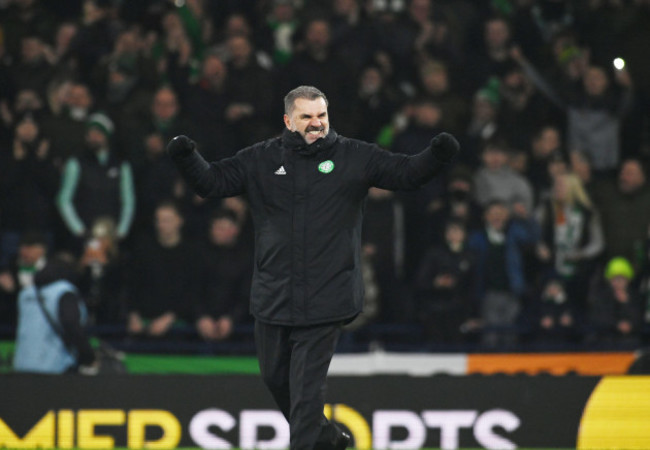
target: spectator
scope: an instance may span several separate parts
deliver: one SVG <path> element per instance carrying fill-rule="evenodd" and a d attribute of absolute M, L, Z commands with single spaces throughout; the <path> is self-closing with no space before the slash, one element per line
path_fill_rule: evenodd
<path fill-rule="evenodd" d="M 412 316 L 412 304 L 404 289 L 404 257 L 405 247 L 404 211 L 402 202 L 393 192 L 373 187 L 369 191 L 362 229 L 362 251 L 364 262 L 374 274 L 377 290 L 375 302 L 378 306 L 378 319 L 384 323 L 397 322 L 403 322 Z"/>
<path fill-rule="evenodd" d="M 19 63 L 13 67 L 13 77 L 12 84 L 15 90 L 30 89 L 35 91 L 41 96 L 45 95 L 47 85 L 53 73 L 52 66 L 46 59 L 44 45 L 41 39 L 35 35 L 24 36 L 21 42 L 21 51 Z"/>
<path fill-rule="evenodd" d="M 258 141 L 272 137 L 274 132 L 268 118 L 271 114 L 274 100 L 274 85 L 271 72 L 258 63 L 251 43 L 245 36 L 233 36 L 228 39 L 226 44 L 230 58 L 228 65 L 229 80 L 228 85 L 230 100 L 225 112 L 226 119 L 230 126 L 234 128 L 238 140 L 235 144 L 238 149 L 252 144 Z"/>
<path fill-rule="evenodd" d="M 176 80 L 176 88 L 185 100 L 183 107 L 188 113 L 190 119 L 194 124 L 197 131 L 197 141 L 200 145 L 200 150 L 205 157 L 217 159 L 233 155 L 236 149 L 235 142 L 236 138 L 226 119 L 226 110 L 230 102 L 230 94 L 228 90 L 228 70 L 224 61 L 215 55 L 207 54 L 201 67 L 201 73 L 198 82 L 190 85 L 186 80 Z"/>
<path fill-rule="evenodd" d="M 352 121 L 354 129 L 353 137 L 371 142 L 378 142 L 381 133 L 389 128 L 400 103 L 400 96 L 389 83 L 380 67 L 373 63 L 362 68 L 352 113 Z"/>
<path fill-rule="evenodd" d="M 532 136 L 539 127 L 539 122 L 548 122 L 553 118 L 550 102 L 538 92 L 534 85 L 521 68 L 512 64 L 505 72 L 499 80 L 499 94 L 501 101 L 499 123 L 501 128 L 505 133 L 511 146 L 524 149 L 530 142 Z"/>
<path fill-rule="evenodd" d="M 438 59 L 450 64 L 457 59 L 455 44 L 450 32 L 449 27 L 432 0 L 415 0 L 408 3 L 406 9 L 403 14 L 395 14 L 384 4 L 384 11 L 378 14 L 379 20 L 377 35 L 381 49 L 385 50 L 395 63 L 395 78 L 397 82 L 407 89 L 412 89 L 417 79 L 417 66 L 423 59 Z M 398 9 L 397 5 L 392 5 L 393 10 Z"/>
<path fill-rule="evenodd" d="M 157 205 L 164 200 L 172 198 L 181 199 L 183 186 L 178 173 L 172 162 L 165 153 L 165 141 L 159 132 L 154 132 L 143 137 L 144 157 L 144 162 L 134 171 L 137 206 L 134 225 L 134 234 L 137 236 L 143 233 L 153 234 L 154 211 Z"/>
<path fill-rule="evenodd" d="M 537 328 L 538 339 L 544 343 L 568 343 L 577 336 L 576 322 L 575 309 L 573 298 L 566 293 L 564 281 L 556 277 L 552 277 L 543 284 L 539 298 L 539 320 Z"/>
<path fill-rule="evenodd" d="M 629 261 L 621 257 L 617 257 L 609 260 L 602 274 L 598 275 L 589 291 L 590 299 L 590 321 L 595 328 L 596 337 L 600 340 L 629 343 L 637 343 L 642 319 L 641 312 L 641 299 L 631 282 L 635 275 L 634 269 Z"/>
<path fill-rule="evenodd" d="M 78 30 L 78 25 L 73 22 L 62 22 L 58 24 L 54 40 L 53 45 L 45 48 L 45 56 L 50 64 L 54 65 L 55 78 L 72 78 L 76 73 L 76 68 L 72 58 L 70 58 L 70 46 Z"/>
<path fill-rule="evenodd" d="M 121 240 L 129 234 L 135 211 L 135 191 L 131 165 L 117 156 L 112 148 L 110 140 L 114 132 L 114 124 L 105 114 L 95 113 L 88 117 L 86 136 L 86 146 L 84 154 L 80 158 L 73 157 L 66 162 L 62 183 L 57 199 L 57 205 L 69 233 L 73 238 L 72 242 L 73 250 L 80 251 L 85 237 L 98 218 L 111 217 L 117 225 L 117 235 Z"/>
<path fill-rule="evenodd" d="M 79 73 L 82 82 L 86 83 L 90 82 L 93 69 L 103 56 L 110 54 L 116 37 L 115 24 L 111 18 L 111 9 L 110 2 L 106 0 L 84 0 L 81 21 L 81 26 L 70 44 L 70 54 L 74 58 L 79 69 Z"/>
<path fill-rule="evenodd" d="M 197 263 L 199 252 L 194 243 L 184 238 L 182 234 L 183 218 L 177 206 L 171 202 L 163 202 L 157 206 L 155 213 L 155 237 L 146 236 L 137 242 L 131 260 L 128 285 L 128 316 L 127 329 L 130 334 L 154 337 L 161 337 L 169 334 L 175 324 L 183 322 L 192 323 L 194 310 L 197 304 L 197 295 L 200 288 Z"/>
<path fill-rule="evenodd" d="M 2 218 L 0 222 L 0 267 L 5 266 L 16 253 L 21 234 L 26 230 L 37 230 L 45 234 L 51 241 L 55 224 L 56 212 L 54 206 L 54 196 L 59 184 L 59 174 L 53 163 L 49 149 L 49 142 L 40 134 L 39 124 L 27 115 L 16 124 L 14 138 L 7 151 L 0 152 L 0 214 Z"/>
<path fill-rule="evenodd" d="M 348 62 L 332 51 L 331 45 L 330 26 L 325 19 L 315 18 L 305 25 L 303 44 L 303 50 L 295 54 L 291 61 L 281 72 L 282 87 L 278 92 L 287 92 L 295 86 L 304 85 L 311 85 L 318 86 L 323 92 L 327 92 L 331 104 L 330 115 L 335 118 L 339 126 L 338 132 L 342 134 L 349 134 L 348 125 L 351 113 L 349 106 L 349 99 L 354 98 L 355 81 L 357 76 L 352 70 Z"/>
<path fill-rule="evenodd" d="M 250 42 L 252 47 L 259 47 L 259 41 L 254 41 L 255 37 L 251 23 L 251 16 L 238 11 L 232 12 L 226 17 L 220 34 L 216 38 L 217 43 L 212 47 L 211 52 L 217 55 L 224 60 L 230 59 L 230 51 L 228 47 L 228 42 L 231 37 L 242 37 Z M 267 69 L 271 68 L 273 64 L 269 56 L 262 50 L 254 51 L 254 57 L 257 63 Z"/>
<path fill-rule="evenodd" d="M 431 135 L 434 135 L 440 132 L 443 112 L 439 105 L 434 101 L 427 97 L 419 97 L 411 101 L 408 109 L 410 113 L 409 121 L 406 128 L 396 135 L 393 142 L 392 147 L 393 152 L 402 153 L 409 153 L 413 152 L 413 146 L 429 140 Z"/>
<path fill-rule="evenodd" d="M 98 103 L 99 108 L 105 111 L 112 117 L 120 119 L 119 128 L 124 128 L 123 124 L 138 119 L 143 115 L 147 114 L 153 93 L 153 87 L 157 85 L 158 79 L 153 60 L 142 52 L 144 45 L 143 39 L 138 30 L 128 29 L 123 31 L 117 36 L 111 53 L 101 58 L 94 68 L 92 74 L 92 81 L 94 90 L 102 101 Z"/>
<path fill-rule="evenodd" d="M 231 334 L 235 325 L 244 322 L 248 322 L 248 303 L 252 274 L 250 270 L 252 259 L 252 253 L 245 242 L 240 239 L 241 226 L 235 213 L 225 208 L 216 213 L 211 222 L 208 237 L 208 244 L 205 254 L 204 272 L 205 280 L 200 284 L 206 288 L 200 295 L 200 304 L 198 312 L 197 329 L 201 337 L 208 340 L 218 340 L 227 339 Z"/>
<path fill-rule="evenodd" d="M 429 243 L 422 243 L 422 237 L 429 235 L 427 228 L 427 213 L 444 189 L 444 179 L 440 178 L 413 192 L 402 192 L 398 194 L 404 207 L 405 249 L 405 274 L 408 282 L 413 277 L 421 260 L 425 249 Z M 442 118 L 442 112 L 439 106 L 427 98 L 419 98 L 414 100 L 412 108 L 412 117 L 406 129 L 396 135 L 392 147 L 392 152 L 408 154 L 417 149 L 425 147 L 431 138 L 443 130 L 440 126 Z"/>
<path fill-rule="evenodd" d="M 569 152 L 569 170 L 576 175 L 580 180 L 588 194 L 593 198 L 593 196 L 595 181 L 593 174 L 592 175 L 591 163 L 588 155 L 583 152 L 577 151 Z"/>
<path fill-rule="evenodd" d="M 626 69 L 616 71 L 615 78 L 621 89 L 620 93 L 610 86 L 610 81 L 607 73 L 603 68 L 593 65 L 586 68 L 582 77 L 582 89 L 568 89 L 557 91 L 547 83 L 530 63 L 520 53 L 514 52 L 514 58 L 543 93 L 559 107 L 567 112 L 567 146 L 570 151 L 580 150 L 587 153 L 592 161 L 592 169 L 601 172 L 611 172 L 618 166 L 621 153 L 620 144 L 620 131 L 622 119 L 631 108 L 633 103 L 632 79 Z"/>
<path fill-rule="evenodd" d="M 332 12 L 330 16 L 331 40 L 333 50 L 352 64 L 354 73 L 359 73 L 363 67 L 370 63 L 372 56 L 379 48 L 374 24 L 366 14 L 364 14 L 359 0 L 334 0 L 332 7 Z"/>
<path fill-rule="evenodd" d="M 516 201 L 523 203 L 527 212 L 532 211 L 534 202 L 532 189 L 528 181 L 522 176 L 513 171 L 508 164 L 509 153 L 504 141 L 493 141 L 485 145 L 482 156 L 483 164 L 481 168 L 476 171 L 474 180 L 476 200 L 483 207 L 494 201 L 499 201 L 511 208 Z"/>
<path fill-rule="evenodd" d="M 39 0 L 18 0 L 5 5 L 6 9 L 3 10 L 3 16 L 0 22 L 2 26 L 7 52 L 16 58 L 20 52 L 22 39 L 27 36 L 34 35 L 46 39 L 52 36 L 55 28 L 55 19 L 48 13 Z"/>
<path fill-rule="evenodd" d="M 4 125 L 10 129 L 19 121 L 25 117 L 29 116 L 36 121 L 40 123 L 47 116 L 47 112 L 43 98 L 39 93 L 32 89 L 22 89 L 16 93 L 14 101 L 13 108 L 7 110 L 7 114 L 3 119 Z"/>
<path fill-rule="evenodd" d="M 87 119 L 94 108 L 94 99 L 87 85 L 80 83 L 62 83 L 56 89 L 63 91 L 58 95 L 62 95 L 61 110 L 46 118 L 43 123 L 44 134 L 50 139 L 53 157 L 60 167 L 68 158 L 81 156 L 84 145 Z"/>
<path fill-rule="evenodd" d="M 90 231 L 90 235 L 80 259 L 80 268 L 83 275 L 79 283 L 79 287 L 88 308 L 88 323 L 103 325 L 108 324 L 112 325 L 124 323 L 126 319 L 124 259 L 120 252 L 116 230 L 116 226 L 113 220 L 107 218 L 97 220 Z"/>
<path fill-rule="evenodd" d="M 594 202 L 600 210 L 605 241 L 605 255 L 608 260 L 617 256 L 623 256 L 638 271 L 643 264 L 644 259 L 644 244 L 647 238 L 650 224 L 650 188 L 647 184 L 645 170 L 641 162 L 635 159 L 627 159 L 620 167 L 617 180 L 603 180 L 594 187 Z"/>
<path fill-rule="evenodd" d="M 422 95 L 432 99 L 438 105 L 444 113 L 441 120 L 441 127 L 454 133 L 462 133 L 465 129 L 468 118 L 468 106 L 466 101 L 451 88 L 448 69 L 444 63 L 434 60 L 423 62 L 419 68 L 419 77 Z"/>
<path fill-rule="evenodd" d="M 474 253 L 477 263 L 477 279 L 475 296 L 479 304 L 480 317 L 485 328 L 482 338 L 484 344 L 492 348 L 513 345 L 518 341 L 518 321 L 523 305 L 523 297 L 528 288 L 526 277 L 524 271 L 524 246 L 533 245 L 537 240 L 537 235 L 519 221 L 511 220 L 511 214 L 508 205 L 497 200 L 486 205 L 484 215 L 484 228 L 473 232 L 469 237 L 468 248 Z"/>
<path fill-rule="evenodd" d="M 445 195 L 439 200 L 433 202 L 428 212 L 428 236 L 421 236 L 422 242 L 429 242 L 439 244 L 444 244 L 445 228 L 448 221 L 457 221 L 462 223 L 467 234 L 482 226 L 482 209 L 474 199 L 474 181 L 472 171 L 462 166 L 457 166 L 449 174 Z"/>
<path fill-rule="evenodd" d="M 503 17 L 498 16 L 494 16 L 487 19 L 483 25 L 483 33 L 481 46 L 475 49 L 467 60 L 464 72 L 467 74 L 469 92 L 475 92 L 482 86 L 486 84 L 491 77 L 500 77 L 504 75 L 510 64 L 511 28 L 507 20 Z"/>
<path fill-rule="evenodd" d="M 261 34 L 271 36 L 262 45 L 266 44 L 265 50 L 271 55 L 274 63 L 277 67 L 282 67 L 290 61 L 294 51 L 294 35 L 298 27 L 299 20 L 296 17 L 296 12 L 292 0 L 274 0 L 271 6 L 271 10 L 266 20 L 266 24 Z"/>
<path fill-rule="evenodd" d="M 60 373 L 77 371 L 80 365 L 89 366 L 95 364 L 94 352 L 83 329 L 87 316 L 85 305 L 74 284 L 75 273 L 73 267 L 65 259 L 47 258 L 47 245 L 44 237 L 37 234 L 25 236 L 21 243 L 21 264 L 30 264 L 32 281 L 23 285 L 18 297 L 18 325 L 16 337 L 16 350 L 14 358 L 14 368 L 16 372 Z"/>
<path fill-rule="evenodd" d="M 499 108 L 499 99 L 498 92 L 492 88 L 486 87 L 476 92 L 474 96 L 472 104 L 471 113 L 463 141 L 465 150 L 461 156 L 460 162 L 475 170 L 480 165 L 481 159 L 481 153 L 488 142 L 497 139 L 499 132 L 498 116 Z"/>
<path fill-rule="evenodd" d="M 170 86 L 164 86 L 157 89 L 153 95 L 146 114 L 142 114 L 137 120 L 131 120 L 122 127 L 122 135 L 119 140 L 126 148 L 123 155 L 133 166 L 135 171 L 141 170 L 143 166 L 148 164 L 148 159 L 152 155 L 148 154 L 147 142 L 154 136 L 165 142 L 177 135 L 182 130 L 192 129 L 192 123 L 180 108 L 178 97 L 175 91 Z"/>
<path fill-rule="evenodd" d="M 154 42 L 151 45 L 151 56 L 155 62 L 159 76 L 165 81 L 172 81 L 178 77 L 183 77 L 187 78 L 193 75 L 192 68 L 197 62 L 197 60 L 193 46 L 178 11 L 173 8 L 164 12 L 159 24 L 161 36 L 153 35 Z"/>
<path fill-rule="evenodd" d="M 443 244 L 434 245 L 426 253 L 420 265 L 416 279 L 417 320 L 424 325 L 427 337 L 432 341 L 438 343 L 461 343 L 463 336 L 461 326 L 471 318 L 479 317 L 474 296 L 476 292 L 475 263 L 474 256 L 467 248 L 465 223 L 455 220 L 449 220 L 445 227 Z"/>
<path fill-rule="evenodd" d="M 542 238 L 540 245 L 540 252 L 550 263 L 551 270 L 557 282 L 562 282 L 567 293 L 573 304 L 584 309 L 586 297 L 585 287 L 589 282 L 595 269 L 597 259 L 604 247 L 603 233 L 599 215 L 577 176 L 573 174 L 564 174 L 554 177 L 551 198 L 543 201 L 537 209 L 536 218 L 541 228 Z"/>
<path fill-rule="evenodd" d="M 555 125 L 544 125 L 537 130 L 532 136 L 530 140 L 530 153 L 529 166 L 526 174 L 534 190 L 537 201 L 545 200 L 549 197 L 552 183 L 551 173 L 549 169 L 549 165 L 552 160 L 562 158 L 562 140 L 560 131 Z"/>

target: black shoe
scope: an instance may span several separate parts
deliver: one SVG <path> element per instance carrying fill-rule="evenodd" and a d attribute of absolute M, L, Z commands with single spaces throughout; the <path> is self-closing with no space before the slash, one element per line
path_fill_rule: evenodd
<path fill-rule="evenodd" d="M 349 443 L 351 439 L 350 435 L 345 432 L 341 432 L 337 437 L 336 441 L 333 448 L 335 450 L 345 450 L 348 446 Z"/>

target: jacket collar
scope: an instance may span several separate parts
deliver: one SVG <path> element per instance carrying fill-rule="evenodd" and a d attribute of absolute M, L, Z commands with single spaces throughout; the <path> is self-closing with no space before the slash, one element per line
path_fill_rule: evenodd
<path fill-rule="evenodd" d="M 338 135 L 331 127 L 328 133 L 325 137 L 321 138 L 309 145 L 307 145 L 303 137 L 297 132 L 293 132 L 286 128 L 285 128 L 281 136 L 282 144 L 284 147 L 305 156 L 310 156 L 314 155 L 320 151 L 331 147 L 336 142 Z"/>

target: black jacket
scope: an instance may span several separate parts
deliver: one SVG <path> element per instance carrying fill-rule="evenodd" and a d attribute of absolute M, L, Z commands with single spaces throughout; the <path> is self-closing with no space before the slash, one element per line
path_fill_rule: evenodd
<path fill-rule="evenodd" d="M 391 190 L 416 188 L 432 178 L 444 164 L 437 160 L 429 148 L 414 156 L 390 153 L 374 145 L 340 136 L 332 130 L 323 138 L 308 146 L 299 134 L 285 130 L 281 137 L 271 139 L 241 150 L 233 157 L 209 164 L 195 151 L 188 155 L 175 155 L 174 159 L 184 177 L 199 195 L 206 197 L 224 197 L 248 194 L 255 228 L 255 257 L 251 296 L 251 312 L 259 321 L 280 325 L 302 326 L 351 319 L 362 310 L 363 286 L 360 268 L 360 250 L 362 217 L 368 188 L 374 186 Z"/>

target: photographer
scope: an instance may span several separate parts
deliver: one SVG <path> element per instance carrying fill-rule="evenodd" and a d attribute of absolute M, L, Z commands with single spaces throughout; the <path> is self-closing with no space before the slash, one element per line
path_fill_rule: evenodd
<path fill-rule="evenodd" d="M 85 305 L 72 281 L 75 277 L 73 265 L 63 258 L 47 259 L 47 247 L 44 237 L 37 233 L 25 233 L 21 241 L 19 252 L 21 267 L 29 268 L 33 275 L 32 281 L 26 280 L 18 296 L 18 321 L 14 367 L 15 372 L 31 372 L 56 374 L 80 371 L 84 373 L 97 372 L 98 366 L 95 355 L 83 328 L 86 322 L 87 314 Z"/>
<path fill-rule="evenodd" d="M 39 125 L 31 115 L 27 115 L 15 123 L 13 140 L 6 144 L 11 147 L 0 153 L 0 267 L 5 267 L 16 254 L 21 233 L 25 230 L 38 230 L 47 232 L 53 229 L 55 224 L 54 193 L 59 187 L 59 175 L 50 155 L 48 142 L 41 134 Z"/>

